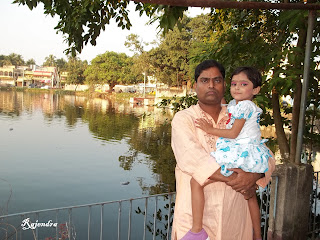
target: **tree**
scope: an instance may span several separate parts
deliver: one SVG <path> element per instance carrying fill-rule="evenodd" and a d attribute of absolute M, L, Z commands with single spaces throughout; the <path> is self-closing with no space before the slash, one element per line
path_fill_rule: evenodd
<path fill-rule="evenodd" d="M 31 10 L 39 5 L 39 3 L 43 3 L 44 9 L 44 13 L 53 17 L 57 15 L 60 20 L 55 28 L 64 35 L 69 46 L 66 50 L 66 54 L 71 53 L 74 57 L 77 52 L 81 53 L 83 46 L 89 42 L 93 45 L 96 45 L 96 40 L 100 33 L 113 18 L 121 29 L 130 29 L 131 25 L 127 10 L 130 0 L 123 1 L 107 0 L 84 1 L 64 0 L 55 0 L 51 1 L 45 0 L 13 0 L 17 4 L 27 5 Z M 249 8 L 267 8 L 298 9 L 320 9 L 316 4 L 295 4 L 293 3 L 280 5 L 276 3 L 264 2 L 259 3 L 255 2 L 239 2 L 223 1 L 191 0 L 187 1 L 165 0 L 136 0 L 132 2 L 136 5 L 136 11 L 139 11 L 140 15 L 144 13 L 151 18 L 153 17 L 152 22 L 159 21 L 159 27 L 166 32 L 175 26 L 183 16 L 183 12 L 187 10 L 189 6 L 205 7 L 232 8 L 248 9 Z"/>
<path fill-rule="evenodd" d="M 203 59 L 208 58 L 215 58 L 222 62 L 227 66 L 253 65 L 257 67 L 265 74 L 266 78 L 260 96 L 256 99 L 264 109 L 266 113 L 265 122 L 267 124 L 275 123 L 277 138 L 282 158 L 285 161 L 295 162 L 295 156 L 301 97 L 304 53 L 306 38 L 307 13 L 302 11 L 249 10 L 216 10 L 212 12 L 212 21 L 211 25 L 214 31 L 214 38 L 210 39 L 211 47 L 202 57 Z M 317 108 L 319 105 L 319 91 L 314 89 L 319 87 L 319 80 L 316 68 L 319 63 L 317 50 L 319 47 L 319 39 L 314 38 L 314 46 L 311 65 L 312 77 L 311 84 L 316 95 L 309 95 L 309 103 L 314 102 Z M 284 95 L 290 95 L 294 100 L 292 108 L 285 108 L 280 105 L 280 97 Z M 284 127 L 288 127 L 291 131 L 290 136 L 285 135 Z M 315 30 L 315 36 L 319 34 L 319 25 Z M 269 114 L 268 108 L 272 110 L 272 118 Z M 291 119 L 287 118 L 288 114 L 292 115 Z M 231 73 L 231 68 L 226 70 Z M 318 137 L 315 133 L 313 137 Z"/>
<path fill-rule="evenodd" d="M 110 92 L 116 84 L 131 83 L 135 82 L 136 76 L 131 72 L 131 68 L 133 63 L 132 58 L 128 57 L 125 53 L 107 52 L 106 53 L 99 55 L 93 59 L 88 67 L 85 72 L 86 82 L 90 84 L 109 84 Z"/>
<path fill-rule="evenodd" d="M 74 84 L 78 85 L 79 84 L 83 84 L 85 80 L 84 72 L 88 66 L 87 61 L 81 61 L 79 58 L 75 57 L 69 57 L 66 69 L 68 73 L 68 74 L 66 82 L 69 84 Z"/>
<path fill-rule="evenodd" d="M 2 67 L 4 65 L 5 55 L 0 55 L 0 66 Z"/>
<path fill-rule="evenodd" d="M 191 59 L 195 58 L 198 54 L 202 54 L 204 50 L 208 49 L 208 42 L 205 40 L 210 38 L 210 32 L 208 28 L 209 24 L 209 15 L 201 15 L 193 19 L 184 16 L 181 22 L 181 29 L 175 27 L 166 34 L 162 36 L 160 45 L 149 52 L 151 63 L 155 69 L 155 75 L 159 81 L 163 82 L 169 85 L 180 86 L 187 81 L 193 79 L 194 63 L 193 65 Z"/>
<path fill-rule="evenodd" d="M 43 66 L 56 66 L 56 58 L 55 56 L 51 54 L 50 56 L 49 54 L 49 56 L 45 58 L 45 63 L 44 61 Z"/>
<path fill-rule="evenodd" d="M 36 63 L 34 59 L 32 58 L 28 60 L 27 59 L 26 65 L 30 66 L 31 65 L 36 65 Z"/>
<path fill-rule="evenodd" d="M 86 45 L 89 41 L 92 45 L 96 45 L 96 40 L 100 33 L 100 32 L 105 30 L 105 27 L 113 18 L 121 29 L 129 29 L 132 25 L 128 16 L 128 10 L 129 0 L 120 1 L 110 0 L 81 1 L 67 0 L 55 0 L 51 1 L 43 0 L 14 0 L 14 3 L 18 4 L 27 5 L 31 10 L 39 5 L 39 3 L 43 3 L 44 9 L 44 13 L 53 17 L 57 15 L 60 20 L 55 28 L 64 35 L 69 46 L 66 50 L 67 55 L 71 53 L 74 56 L 82 51 L 84 45 Z M 184 10 L 187 10 L 187 7 L 172 7 L 164 5 L 156 5 L 151 2 L 147 3 L 133 2 L 136 6 L 136 11 L 139 11 L 141 16 L 144 13 L 150 17 L 154 16 L 154 21 L 159 20 L 160 27 L 167 29 L 173 28 L 179 18 L 181 18 Z M 162 14 L 155 16 L 154 14 L 158 12 Z"/>
<path fill-rule="evenodd" d="M 133 64 L 131 69 L 133 74 L 135 74 L 137 78 L 137 82 L 143 81 L 142 76 L 144 75 L 145 80 L 152 72 L 153 74 L 153 69 L 150 61 L 150 57 L 148 53 L 144 50 L 144 45 L 146 46 L 150 43 L 145 43 L 140 40 L 139 41 L 139 36 L 135 34 L 130 34 L 127 38 L 125 45 L 127 47 L 132 49 L 129 49 L 135 53 L 133 57 Z"/>
<path fill-rule="evenodd" d="M 186 67 L 188 60 L 188 50 L 190 45 L 191 35 L 188 31 L 186 26 L 186 22 L 191 20 L 188 18 L 184 18 L 183 26 L 180 31 L 177 26 L 173 30 L 168 32 L 163 38 L 158 48 L 152 50 L 150 53 L 153 65 L 156 69 L 156 75 L 157 79 L 169 85 L 180 86 L 186 74 Z"/>
<path fill-rule="evenodd" d="M 194 82 L 194 70 L 196 66 L 200 61 L 199 57 L 201 57 L 207 50 L 211 48 L 211 44 L 210 39 L 215 35 L 210 26 L 210 18 L 209 14 L 202 14 L 191 19 L 187 26 L 192 35 L 190 42 L 190 46 L 188 49 L 188 56 L 189 60 L 187 65 L 188 77 Z"/>
<path fill-rule="evenodd" d="M 22 56 L 18 54 L 12 53 L 9 55 L 4 57 L 3 64 L 4 65 L 8 65 L 21 66 L 25 64 L 25 63 Z"/>
<path fill-rule="evenodd" d="M 58 71 L 62 71 L 66 70 L 67 66 L 67 61 L 65 59 L 61 58 L 56 60 L 56 65 L 58 69 Z"/>

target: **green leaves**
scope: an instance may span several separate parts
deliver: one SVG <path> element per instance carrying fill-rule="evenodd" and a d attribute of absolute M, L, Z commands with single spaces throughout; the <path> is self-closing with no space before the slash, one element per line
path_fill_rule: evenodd
<path fill-rule="evenodd" d="M 18 4 L 27 5 L 31 10 L 40 3 L 43 3 L 44 7 L 44 13 L 53 16 L 59 16 L 59 21 L 55 29 L 63 34 L 69 47 L 65 51 L 67 55 L 71 54 L 74 56 L 82 51 L 83 47 L 89 42 L 95 46 L 97 37 L 100 35 L 101 30 L 105 30 L 105 25 L 109 23 L 112 18 L 117 22 L 119 27 L 128 29 L 132 26 L 128 16 L 127 8 L 129 1 L 122 1 L 112 0 L 108 1 L 100 0 L 80 0 L 82 1 L 74 0 L 15 0 L 14 3 Z"/>
<path fill-rule="evenodd" d="M 198 100 L 196 95 L 188 95 L 181 97 L 177 97 L 175 96 L 169 99 L 163 99 L 158 105 L 158 107 L 170 107 L 175 112 L 185 109 L 193 105 L 197 104 Z"/>
<path fill-rule="evenodd" d="M 109 84 L 111 89 L 112 89 L 115 84 L 121 84 L 130 83 L 135 81 L 136 76 L 132 73 L 131 68 L 133 64 L 133 59 L 129 57 L 124 53 L 106 52 L 106 53 L 99 55 L 93 59 L 88 67 L 85 72 L 86 79 L 88 83 L 93 84 Z"/>
<path fill-rule="evenodd" d="M 14 0 L 13 3 L 21 5 L 27 5 L 30 10 L 38 6 L 39 3 L 43 3 L 44 10 L 44 14 L 59 17 L 59 21 L 55 29 L 63 34 L 68 45 L 68 48 L 64 51 L 67 55 L 71 54 L 74 56 L 82 51 L 83 47 L 89 42 L 93 45 L 96 45 L 96 41 L 102 30 L 105 30 L 106 25 L 109 24 L 111 19 L 115 20 L 119 28 L 126 29 L 130 29 L 132 25 L 128 15 L 128 10 L 129 0 L 52 0 Z M 144 13 L 155 21 L 159 21 L 159 26 L 166 33 L 176 25 L 182 28 L 180 22 L 183 16 L 183 12 L 189 8 L 183 7 L 176 7 L 139 3 L 136 3 L 136 10 L 139 11 L 140 16 Z"/>

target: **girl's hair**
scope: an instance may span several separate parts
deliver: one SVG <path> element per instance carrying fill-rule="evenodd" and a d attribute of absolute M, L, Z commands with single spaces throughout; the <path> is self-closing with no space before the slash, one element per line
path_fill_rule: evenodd
<path fill-rule="evenodd" d="M 238 74 L 242 72 L 246 74 L 249 80 L 253 83 L 253 87 L 255 88 L 262 85 L 262 78 L 261 74 L 259 70 L 253 67 L 245 66 L 241 67 L 239 67 L 235 69 L 231 76 L 231 80 L 233 77 L 233 76 Z"/>

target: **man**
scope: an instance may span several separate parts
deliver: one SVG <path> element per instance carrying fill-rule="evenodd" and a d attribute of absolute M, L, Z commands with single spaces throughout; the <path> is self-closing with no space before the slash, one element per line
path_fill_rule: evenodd
<path fill-rule="evenodd" d="M 197 66 L 195 71 L 196 91 L 198 98 L 198 104 L 177 113 L 172 122 L 172 146 L 177 163 L 175 171 L 176 177 L 176 192 L 177 190 L 172 235 L 172 240 L 180 240 L 188 231 L 192 225 L 192 214 L 190 180 L 192 176 L 199 184 L 203 185 L 212 179 L 212 183 L 204 187 L 205 201 L 205 205 L 203 219 L 203 227 L 208 234 L 211 240 L 249 240 L 253 237 L 251 217 L 246 199 L 252 197 L 255 192 L 256 183 L 261 186 L 266 186 L 270 178 L 275 166 L 274 159 L 269 159 L 269 170 L 264 174 L 243 172 L 241 169 L 235 169 L 234 173 L 229 177 L 224 177 L 220 172 L 220 166 L 216 163 L 214 158 L 210 156 L 210 152 L 215 151 L 216 137 L 206 133 L 195 126 L 195 119 L 200 118 L 204 118 L 213 124 L 213 127 L 220 128 L 225 128 L 226 124 L 229 119 L 226 107 L 221 106 L 225 90 L 225 70 L 223 66 L 214 60 L 206 60 Z"/>

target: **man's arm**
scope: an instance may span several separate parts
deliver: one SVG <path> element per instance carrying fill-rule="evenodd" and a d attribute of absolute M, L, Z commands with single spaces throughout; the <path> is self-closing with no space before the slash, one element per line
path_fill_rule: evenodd
<path fill-rule="evenodd" d="M 192 116 L 187 113 L 183 112 L 178 112 L 175 116 L 172 121 L 172 148 L 175 155 L 176 161 L 178 166 L 180 170 L 193 177 L 201 185 L 203 185 L 213 173 L 217 171 L 221 167 L 216 162 L 214 158 L 207 152 L 201 144 L 200 141 L 205 139 L 198 140 L 199 137 L 205 137 L 200 134 L 198 134 L 201 130 L 195 127 L 194 120 Z"/>

